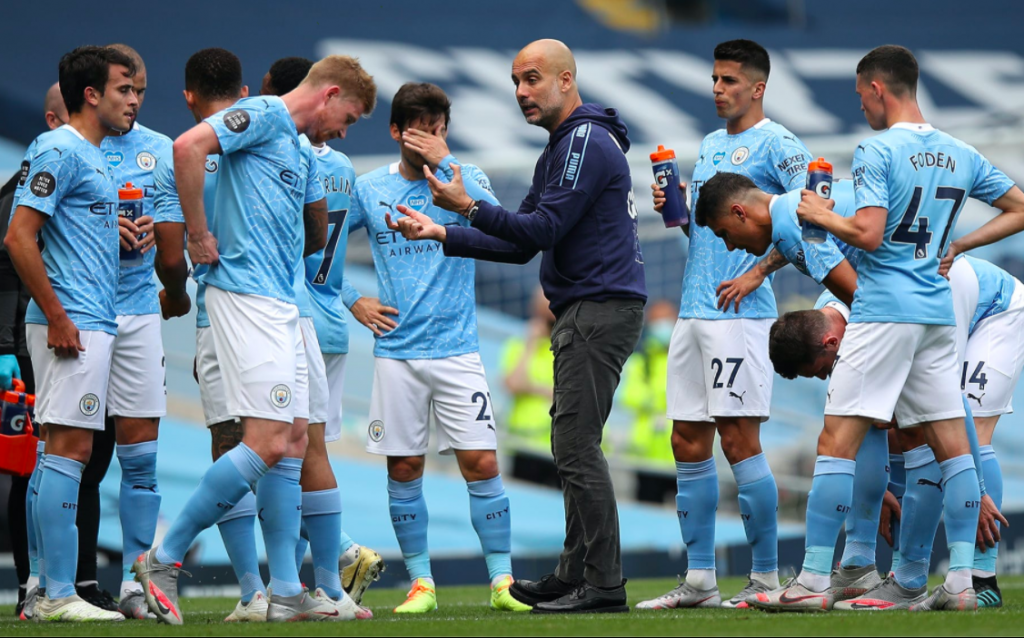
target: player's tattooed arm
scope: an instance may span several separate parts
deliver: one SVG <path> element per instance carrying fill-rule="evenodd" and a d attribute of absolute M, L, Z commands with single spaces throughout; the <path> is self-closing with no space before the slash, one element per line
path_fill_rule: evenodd
<path fill-rule="evenodd" d="M 328 215 L 326 198 L 304 205 L 303 215 L 305 232 L 305 240 L 304 257 L 314 254 L 326 246 L 328 232 Z"/>
<path fill-rule="evenodd" d="M 747 296 L 759 288 L 767 277 L 789 263 L 782 253 L 773 247 L 767 256 L 744 274 L 731 280 L 723 281 L 718 287 L 716 292 L 719 296 L 718 304 L 719 310 L 728 311 L 730 304 L 734 305 L 734 311 L 739 312 L 740 302 Z"/>
<path fill-rule="evenodd" d="M 212 459 L 215 461 L 242 442 L 244 432 L 241 422 L 231 420 L 210 426 L 210 430 L 212 441 Z"/>

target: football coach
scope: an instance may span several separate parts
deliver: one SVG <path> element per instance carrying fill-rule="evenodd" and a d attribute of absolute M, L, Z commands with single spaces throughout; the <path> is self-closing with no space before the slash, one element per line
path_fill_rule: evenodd
<path fill-rule="evenodd" d="M 397 208 L 405 216 L 388 223 L 408 239 L 432 239 L 443 243 L 446 256 L 525 264 L 542 251 L 541 283 L 556 319 L 552 333 L 554 360 L 554 400 L 552 408 L 552 450 L 564 493 L 566 538 L 556 571 L 537 581 L 518 581 L 510 590 L 515 598 L 534 607 L 534 613 L 628 611 L 622 570 L 617 506 L 608 466 L 601 449 L 603 431 L 625 361 L 637 345 L 641 333 L 646 290 L 643 262 L 637 232 L 637 215 L 626 156 L 629 146 L 626 127 L 613 109 L 582 103 L 576 81 L 576 64 L 570 48 L 557 40 L 538 40 L 521 50 L 511 65 L 517 101 L 528 123 L 548 130 L 550 139 L 537 163 L 529 193 L 515 212 L 467 196 L 457 164 L 450 182 L 439 181 L 425 166 L 435 205 L 466 217 L 465 225 L 442 226 L 404 205 Z"/>

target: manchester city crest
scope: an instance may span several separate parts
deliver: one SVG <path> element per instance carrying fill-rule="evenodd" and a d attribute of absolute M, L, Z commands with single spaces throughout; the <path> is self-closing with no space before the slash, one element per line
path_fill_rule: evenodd
<path fill-rule="evenodd" d="M 88 393 L 81 398 L 80 403 L 80 410 L 84 415 L 89 417 L 93 416 L 98 412 L 100 405 L 97 395 L 92 393 Z"/>
<path fill-rule="evenodd" d="M 748 159 L 750 155 L 750 150 L 746 147 L 740 147 L 734 151 L 731 157 L 731 161 L 733 165 L 739 165 L 743 163 Z"/>
<path fill-rule="evenodd" d="M 290 403 L 292 396 L 290 388 L 284 384 L 280 384 L 271 389 L 271 398 L 274 405 L 278 408 L 286 408 Z"/>
<path fill-rule="evenodd" d="M 152 171 L 156 165 L 156 159 L 154 155 L 146 150 L 138 154 L 136 158 L 136 162 L 139 168 L 146 171 Z"/>
<path fill-rule="evenodd" d="M 375 420 L 369 425 L 368 434 L 371 440 L 375 442 L 379 442 L 384 438 L 385 430 L 383 422 L 379 420 Z"/>

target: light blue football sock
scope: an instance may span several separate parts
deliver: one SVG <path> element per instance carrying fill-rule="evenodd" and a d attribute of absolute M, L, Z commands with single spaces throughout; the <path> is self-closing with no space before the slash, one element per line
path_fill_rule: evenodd
<path fill-rule="evenodd" d="M 716 515 L 719 497 L 719 487 L 715 460 L 712 458 L 698 463 L 676 462 L 677 478 L 677 514 L 683 541 L 686 547 L 688 570 L 715 570 L 715 539 Z"/>
<path fill-rule="evenodd" d="M 427 540 L 428 512 L 422 489 L 423 477 L 407 482 L 399 482 L 388 477 L 389 508 L 395 533 L 400 546 L 410 579 L 414 581 L 419 578 L 432 578 Z"/>
<path fill-rule="evenodd" d="M 45 441 L 38 441 L 37 446 L 37 457 L 35 469 L 30 477 L 26 493 L 26 525 L 30 570 L 30 577 L 39 577 L 38 531 L 35 524 L 35 504 L 42 464 L 44 456 Z"/>
<path fill-rule="evenodd" d="M 807 510 L 807 534 L 803 570 L 816 575 L 827 575 L 831 573 L 832 563 L 840 529 L 852 507 L 855 461 L 827 456 L 818 456 L 816 461 L 812 486 L 808 499 Z"/>
<path fill-rule="evenodd" d="M 295 596 L 303 591 L 295 560 L 295 554 L 300 535 L 302 496 L 300 484 L 302 458 L 285 457 L 260 480 L 256 489 L 257 510 L 260 514 L 270 573 L 270 586 L 275 596 Z"/>
<path fill-rule="evenodd" d="M 992 446 L 988 445 L 980 447 L 980 454 L 984 467 L 984 471 L 987 493 L 992 499 L 997 508 L 1001 509 L 1003 493 L 1003 477 L 1000 465 Z M 985 572 L 995 573 L 998 555 L 999 543 L 993 548 L 988 548 L 983 552 L 975 547 L 973 569 Z"/>
<path fill-rule="evenodd" d="M 267 593 L 260 571 L 255 535 L 256 505 L 256 495 L 249 491 L 220 520 L 217 525 L 241 590 L 241 600 L 243 604 L 248 604 L 256 592 Z"/>
<path fill-rule="evenodd" d="M 161 496 L 158 490 L 156 473 L 157 451 L 157 440 L 130 445 L 117 445 L 116 452 L 122 472 L 120 488 L 119 511 L 123 537 L 122 581 L 130 581 L 134 580 L 131 570 L 134 561 L 143 553 L 152 547 L 160 508 Z"/>
<path fill-rule="evenodd" d="M 907 588 L 918 588 L 926 585 L 934 540 L 942 512 L 944 483 L 941 470 L 930 447 L 924 445 L 904 453 L 906 473 L 906 490 L 903 498 L 900 543 L 900 564 L 893 570 L 898 583 Z"/>
<path fill-rule="evenodd" d="M 858 451 L 854 477 L 852 509 L 846 518 L 846 542 L 841 562 L 842 567 L 857 568 L 875 564 L 876 544 L 878 533 L 878 524 L 885 492 L 889 483 L 888 446 L 888 431 L 872 428 L 867 433 Z"/>
<path fill-rule="evenodd" d="M 511 522 L 509 501 L 500 474 L 490 479 L 467 483 L 471 521 L 480 541 L 491 582 L 500 577 L 512 574 L 511 557 Z"/>
<path fill-rule="evenodd" d="M 78 496 L 84 464 L 71 459 L 51 454 L 46 457 L 45 471 L 41 479 L 37 503 L 38 521 L 42 531 L 43 553 L 47 577 L 46 586 L 47 596 L 51 599 L 58 599 L 76 595 L 75 587 L 78 556 L 78 531 L 76 523 Z"/>
<path fill-rule="evenodd" d="M 181 513 L 171 526 L 155 554 L 158 561 L 167 564 L 181 563 L 194 540 L 204 530 L 217 523 L 226 512 L 234 507 L 269 469 L 259 456 L 242 442 L 217 460 L 207 471 Z"/>
<path fill-rule="evenodd" d="M 968 402 L 967 397 L 962 395 L 962 401 L 965 412 L 965 429 L 967 436 L 970 449 L 970 454 L 972 458 L 981 496 L 984 496 L 987 492 L 985 476 L 983 472 L 983 462 L 981 458 L 980 446 L 972 411 Z"/>
<path fill-rule="evenodd" d="M 340 538 L 340 553 L 343 554 L 355 544 L 348 534 L 342 528 Z"/>
<path fill-rule="evenodd" d="M 300 535 L 299 540 L 296 546 L 296 565 L 297 571 L 301 572 L 302 565 L 304 562 L 305 556 L 309 547 L 309 538 L 308 531 L 305 524 L 305 520 L 303 518 L 300 528 Z"/>
<path fill-rule="evenodd" d="M 944 484 L 943 516 L 950 555 L 949 571 L 970 570 L 973 564 L 981 495 L 972 455 L 966 454 L 940 463 Z"/>
<path fill-rule="evenodd" d="M 339 488 L 302 493 L 302 521 L 308 535 L 313 565 L 316 586 L 322 589 L 328 596 L 337 601 L 344 597 L 338 569 L 340 552 L 339 539 L 341 532 L 341 501 Z"/>
<path fill-rule="evenodd" d="M 762 453 L 731 466 L 737 484 L 739 506 L 747 540 L 752 552 L 752 571 L 760 574 L 778 570 L 778 551 L 777 528 L 778 491 L 774 477 L 764 454 Z"/>
<path fill-rule="evenodd" d="M 39 582 L 39 591 L 42 592 L 46 589 L 45 562 L 45 556 L 43 550 L 42 527 L 40 523 L 39 498 L 38 493 L 42 478 L 45 474 L 45 468 L 47 455 L 43 453 L 34 472 L 36 480 L 34 503 L 31 513 L 35 530 L 37 553 L 37 562 Z"/>
<path fill-rule="evenodd" d="M 894 495 L 902 507 L 907 481 L 903 454 L 889 454 L 889 462 L 890 470 L 888 491 Z M 901 559 L 899 538 L 901 531 L 901 525 L 898 519 L 891 522 L 893 545 L 893 553 L 890 571 L 895 571 L 898 567 Z"/>

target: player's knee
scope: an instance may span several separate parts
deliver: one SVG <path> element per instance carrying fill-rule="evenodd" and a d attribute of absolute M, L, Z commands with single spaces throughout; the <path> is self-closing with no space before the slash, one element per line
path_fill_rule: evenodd
<path fill-rule="evenodd" d="M 683 428 L 675 427 L 672 432 L 671 441 L 674 456 L 677 462 L 686 462 L 691 463 L 705 461 L 713 455 L 713 430 L 710 437 L 703 432 L 696 432 Z"/>
<path fill-rule="evenodd" d="M 497 458 L 495 451 L 475 451 L 471 453 L 461 453 L 459 457 L 460 468 L 465 479 L 469 482 L 488 480 L 497 476 L 499 472 Z"/>
<path fill-rule="evenodd" d="M 419 478 L 423 475 L 424 463 L 424 457 L 388 457 L 388 474 L 390 478 L 398 482 L 407 482 L 415 480 Z"/>
<path fill-rule="evenodd" d="M 746 432 L 741 428 L 732 428 L 720 432 L 721 438 L 721 447 L 726 458 L 731 465 L 738 463 L 761 453 L 761 448 L 757 433 Z"/>

